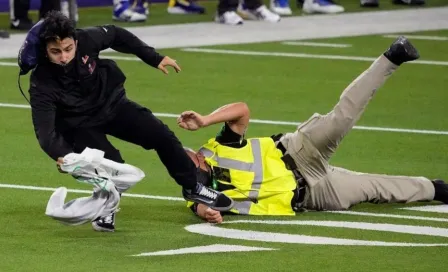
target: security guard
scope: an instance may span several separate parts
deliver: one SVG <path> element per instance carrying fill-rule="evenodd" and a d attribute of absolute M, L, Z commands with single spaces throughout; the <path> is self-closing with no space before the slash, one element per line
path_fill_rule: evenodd
<path fill-rule="evenodd" d="M 295 132 L 277 135 L 271 137 L 244 139 L 249 120 L 249 110 L 245 103 L 228 104 L 205 116 L 192 111 L 183 112 L 178 119 L 178 126 L 188 130 L 195 130 L 218 123 L 225 122 L 221 131 L 216 137 L 211 139 L 196 153 L 189 151 L 190 156 L 196 165 L 200 166 L 205 184 L 223 192 L 236 201 L 232 213 L 251 215 L 294 215 L 296 211 L 303 208 L 313 210 L 343 210 L 362 202 L 382 203 L 387 202 L 409 202 L 425 200 L 435 200 L 448 203 L 448 186 L 441 180 L 431 180 L 424 177 L 407 177 L 360 173 L 332 166 L 328 162 L 343 138 L 352 128 L 377 90 L 401 64 L 419 58 L 418 52 L 405 37 L 399 37 L 384 54 L 374 61 L 372 65 L 344 90 L 339 101 L 331 112 L 325 115 L 314 114 L 311 118 L 299 126 Z M 221 223 L 223 218 L 220 213 L 203 205 L 188 203 L 196 214 L 210 222 Z"/>

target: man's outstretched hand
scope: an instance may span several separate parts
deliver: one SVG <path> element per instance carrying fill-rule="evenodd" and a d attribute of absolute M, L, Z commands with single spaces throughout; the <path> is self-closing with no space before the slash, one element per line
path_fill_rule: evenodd
<path fill-rule="evenodd" d="M 164 74 L 168 74 L 169 73 L 166 67 L 169 66 L 174 68 L 176 72 L 177 73 L 181 71 L 181 69 L 177 63 L 176 64 L 176 60 L 174 60 L 167 56 L 165 56 L 160 63 L 157 68 L 163 72 Z"/>

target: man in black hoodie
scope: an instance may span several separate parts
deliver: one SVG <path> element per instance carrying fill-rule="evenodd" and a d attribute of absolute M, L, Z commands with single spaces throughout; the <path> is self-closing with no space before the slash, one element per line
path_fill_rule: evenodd
<path fill-rule="evenodd" d="M 180 69 L 175 60 L 167 56 L 163 56 L 125 29 L 111 25 L 107 25 L 82 29 L 75 29 L 72 21 L 59 12 L 54 11 L 49 13 L 45 20 L 32 29 L 36 34 L 37 65 L 30 76 L 30 101 L 32 109 L 32 118 L 37 138 L 42 149 L 53 159 L 61 163 L 65 155 L 72 152 L 80 153 L 87 147 L 105 151 L 105 158 L 121 163 L 125 162 L 119 151 L 108 141 L 106 134 L 140 146 L 148 150 L 154 149 L 174 180 L 183 187 L 183 195 L 185 199 L 204 204 L 219 210 L 228 210 L 233 204 L 232 200 L 221 193 L 205 187 L 198 180 L 203 176 L 200 171 L 188 157 L 177 137 L 165 124 L 154 116 L 150 110 L 126 98 L 124 84 L 126 77 L 113 60 L 99 58 L 99 52 L 108 48 L 124 53 L 134 54 L 147 64 L 168 74 L 167 66 L 171 66 L 179 73 Z M 93 229 L 101 231 L 114 231 L 114 214 L 93 221 Z M 19 57 L 19 63 L 27 58 L 27 47 L 33 46 L 30 40 L 25 42 Z"/>

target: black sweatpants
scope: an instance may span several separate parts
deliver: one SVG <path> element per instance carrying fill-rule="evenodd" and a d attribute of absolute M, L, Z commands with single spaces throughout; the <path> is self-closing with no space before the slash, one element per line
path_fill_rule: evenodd
<path fill-rule="evenodd" d="M 239 3 L 239 0 L 219 0 L 218 7 L 218 14 L 221 15 L 226 12 L 229 11 L 236 11 Z M 244 0 L 244 4 L 247 9 L 254 10 L 260 7 L 262 4 L 261 0 Z"/>
<path fill-rule="evenodd" d="M 10 8 L 12 20 L 26 20 L 28 17 L 28 13 L 30 9 L 30 1 L 32 0 L 10 0 Z M 61 9 L 60 4 L 60 0 L 41 0 L 41 3 L 39 11 L 39 18 L 41 18 L 48 12 L 52 10 L 59 10 Z"/>
<path fill-rule="evenodd" d="M 170 175 L 178 184 L 187 189 L 192 188 L 196 186 L 196 168 L 194 164 L 186 153 L 181 143 L 172 131 L 160 120 L 154 116 L 150 110 L 141 106 L 134 102 L 125 100 L 117 106 L 116 114 L 112 119 L 102 126 L 90 128 L 79 128 L 68 131 L 63 134 L 65 140 L 73 145 L 74 152 L 80 153 L 87 147 L 101 150 L 105 152 L 105 158 L 121 163 L 125 162 L 124 161 L 119 151 L 107 139 L 106 135 L 110 135 L 120 139 L 140 146 L 148 150 L 154 149 L 157 153 L 160 159 L 167 169 Z"/>

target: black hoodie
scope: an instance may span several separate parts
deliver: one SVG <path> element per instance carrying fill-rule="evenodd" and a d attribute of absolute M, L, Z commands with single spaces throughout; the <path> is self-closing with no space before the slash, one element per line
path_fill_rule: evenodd
<path fill-rule="evenodd" d="M 126 78 L 114 61 L 107 59 L 99 59 L 99 52 L 108 48 L 124 53 L 134 54 L 152 67 L 157 67 L 163 57 L 130 32 L 117 26 L 107 25 L 76 30 L 77 47 L 75 58 L 65 66 L 58 65 L 50 62 L 46 59 L 40 61 L 32 73 L 30 79 L 30 99 L 32 110 L 32 118 L 36 136 L 42 149 L 54 160 L 72 152 L 72 147 L 60 134 L 72 129 L 98 126 L 103 124 L 113 117 L 116 105 L 126 99 L 124 85 Z"/>

